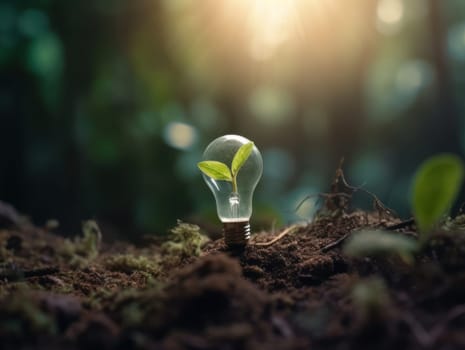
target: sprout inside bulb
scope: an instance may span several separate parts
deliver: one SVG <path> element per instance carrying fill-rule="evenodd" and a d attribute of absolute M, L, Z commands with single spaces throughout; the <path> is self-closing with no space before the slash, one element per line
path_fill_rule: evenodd
<path fill-rule="evenodd" d="M 254 191 L 263 171 L 263 163 L 261 155 L 258 149 L 250 140 L 238 135 L 225 135 L 214 140 L 207 147 L 203 156 L 203 161 L 199 163 L 199 167 L 203 174 L 204 179 L 215 197 L 218 216 L 224 225 L 225 240 L 228 245 L 243 245 L 247 242 L 250 232 L 249 220 L 252 214 L 252 199 Z"/>
<path fill-rule="evenodd" d="M 233 189 L 234 185 L 231 181 L 217 180 L 207 175 L 203 174 L 204 179 L 215 196 L 218 215 L 222 222 L 248 221 L 252 214 L 252 199 L 255 188 L 262 174 L 263 168 L 263 163 L 261 155 L 256 146 L 253 146 L 252 152 L 237 173 L 237 188 Z M 226 135 L 216 139 L 209 144 L 206 149 L 203 156 L 203 160 L 208 161 L 217 161 L 225 164 L 231 166 L 233 159 L 240 147 L 251 142 L 242 136 L 234 135 Z"/>

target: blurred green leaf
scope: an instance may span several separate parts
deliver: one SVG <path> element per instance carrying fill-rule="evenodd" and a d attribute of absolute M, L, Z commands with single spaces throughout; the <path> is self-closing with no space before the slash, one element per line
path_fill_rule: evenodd
<path fill-rule="evenodd" d="M 241 146 L 236 153 L 233 159 L 231 167 L 232 172 L 233 176 L 237 175 L 241 167 L 242 167 L 249 157 L 252 151 L 254 146 L 254 142 L 250 142 Z"/>
<path fill-rule="evenodd" d="M 356 283 L 353 288 L 351 294 L 353 302 L 357 306 L 357 310 L 366 321 L 370 322 L 373 318 L 384 317 L 386 308 L 389 307 L 390 299 L 388 289 L 383 279 L 374 277 L 368 279 L 362 280 Z"/>
<path fill-rule="evenodd" d="M 414 216 L 420 232 L 425 233 L 429 232 L 438 222 L 451 208 L 458 194 L 464 178 L 464 166 L 463 162 L 459 157 L 449 154 L 442 154 L 430 158 L 421 165 L 414 178 L 412 203 L 413 207 Z"/>
<path fill-rule="evenodd" d="M 216 180 L 232 181 L 232 177 L 229 169 L 227 165 L 221 162 L 215 161 L 203 161 L 198 163 L 199 169 L 206 175 Z"/>
<path fill-rule="evenodd" d="M 352 235 L 344 247 L 344 253 L 348 255 L 357 257 L 375 255 L 398 254 L 407 261 L 412 260 L 412 254 L 418 249 L 418 245 L 417 241 L 411 238 L 394 233 L 374 230 L 367 230 L 355 233 Z"/>

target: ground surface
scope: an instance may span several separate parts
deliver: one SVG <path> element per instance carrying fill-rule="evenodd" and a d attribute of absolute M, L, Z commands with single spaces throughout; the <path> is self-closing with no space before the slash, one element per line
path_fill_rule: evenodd
<path fill-rule="evenodd" d="M 65 348 L 140 349 L 460 349 L 465 347 L 465 234 L 458 220 L 434 239 L 409 263 L 395 255 L 349 258 L 341 251 L 346 238 L 362 227 L 384 227 L 386 234 L 416 236 L 415 229 L 411 221 L 402 222 L 385 210 L 371 213 L 344 211 L 346 203 L 326 202 L 327 211 L 310 224 L 292 227 L 287 235 L 270 245 L 258 245 L 273 240 L 280 232 L 262 232 L 253 236 L 251 244 L 242 252 L 227 252 L 221 240 L 205 242 L 193 225 L 177 225 L 169 242 L 148 241 L 137 246 L 124 243 L 109 245 L 100 242 L 102 234 L 94 222 L 84 224 L 83 235 L 73 240 L 67 240 L 37 227 L 11 222 L 3 223 L 7 228 L 0 230 L 0 340 L 3 349 L 41 348 L 46 349 Z"/>

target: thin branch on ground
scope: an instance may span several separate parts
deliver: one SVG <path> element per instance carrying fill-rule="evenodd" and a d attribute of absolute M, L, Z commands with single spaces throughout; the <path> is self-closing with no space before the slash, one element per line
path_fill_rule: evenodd
<path fill-rule="evenodd" d="M 430 348 L 434 343 L 434 339 L 432 337 L 425 329 L 412 315 L 408 314 L 402 317 L 402 319 L 410 328 L 412 332 L 412 333 L 417 340 L 420 345 L 426 348 Z"/>
<path fill-rule="evenodd" d="M 457 318 L 461 317 L 461 316 L 465 315 L 465 306 L 463 303 L 462 305 L 458 305 L 451 309 L 443 320 L 433 327 L 433 329 L 429 332 L 434 343 L 435 342 L 442 336 L 442 335 L 447 329 L 449 323 Z"/>
<path fill-rule="evenodd" d="M 340 192 L 336 193 L 321 193 L 309 195 L 302 199 L 296 207 L 294 211 L 297 212 L 304 203 L 309 200 L 313 198 L 318 197 L 318 200 L 322 198 L 328 199 L 331 198 L 340 197 L 344 197 L 350 199 L 352 195 L 343 192 Z"/>
<path fill-rule="evenodd" d="M 415 224 L 415 222 L 414 218 L 410 218 L 399 223 L 391 225 L 384 227 L 385 230 L 396 230 L 404 228 L 409 227 Z"/>
<path fill-rule="evenodd" d="M 266 242 L 261 242 L 255 243 L 252 245 L 259 246 L 269 246 L 275 243 L 296 229 L 297 228 L 302 226 L 299 225 L 292 225 L 283 231 L 277 236 L 270 241 Z"/>
<path fill-rule="evenodd" d="M 456 306 L 449 311 L 444 319 L 435 325 L 428 331 L 415 319 L 409 314 L 402 317 L 403 321 L 410 327 L 412 333 L 420 344 L 421 345 L 426 348 L 434 348 L 434 346 L 447 329 L 449 323 L 458 318 L 465 315 L 465 305 L 461 304 Z"/>
<path fill-rule="evenodd" d="M 343 185 L 347 188 L 351 190 L 353 195 L 356 191 L 360 191 L 363 192 L 371 197 L 372 196 L 374 209 L 378 211 L 378 212 L 381 217 L 382 212 L 398 217 L 398 214 L 393 210 L 389 208 L 385 205 L 382 202 L 374 193 L 363 188 L 363 185 L 358 186 L 356 187 L 349 184 L 348 183 L 343 172 L 341 168 L 340 168 L 338 173 L 337 173 L 341 180 Z"/>
<path fill-rule="evenodd" d="M 316 204 L 322 198 L 326 199 L 323 208 L 332 212 L 339 210 L 346 212 L 349 208 L 349 204 L 353 196 L 357 192 L 361 192 L 366 194 L 372 198 L 373 202 L 373 209 L 378 212 L 380 218 L 387 214 L 388 215 L 398 217 L 398 214 L 393 210 L 389 208 L 373 193 L 363 188 L 363 184 L 359 186 L 353 186 L 348 183 L 342 170 L 343 158 L 337 170 L 333 181 L 331 185 L 331 193 L 321 193 L 308 195 L 296 206 L 295 211 L 298 211 L 300 208 L 306 201 L 316 197 L 318 198 Z"/>
<path fill-rule="evenodd" d="M 350 236 L 351 232 L 348 233 L 331 243 L 318 250 L 320 252 L 326 252 L 334 248 L 339 246 Z"/>
<path fill-rule="evenodd" d="M 15 281 L 20 280 L 24 278 L 38 277 L 57 273 L 60 270 L 56 267 L 45 267 L 47 268 L 42 268 L 27 270 L 13 269 L 9 269 L 0 274 L 0 279 L 5 280 L 11 281 Z"/>

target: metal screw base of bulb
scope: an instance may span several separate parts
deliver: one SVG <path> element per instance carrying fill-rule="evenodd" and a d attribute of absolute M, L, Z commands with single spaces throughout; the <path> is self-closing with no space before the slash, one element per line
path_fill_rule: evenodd
<path fill-rule="evenodd" d="M 226 245 L 230 248 L 240 248 L 246 246 L 250 237 L 250 225 L 249 221 L 241 221 L 239 222 L 229 222 L 223 223 L 223 231 Z"/>

